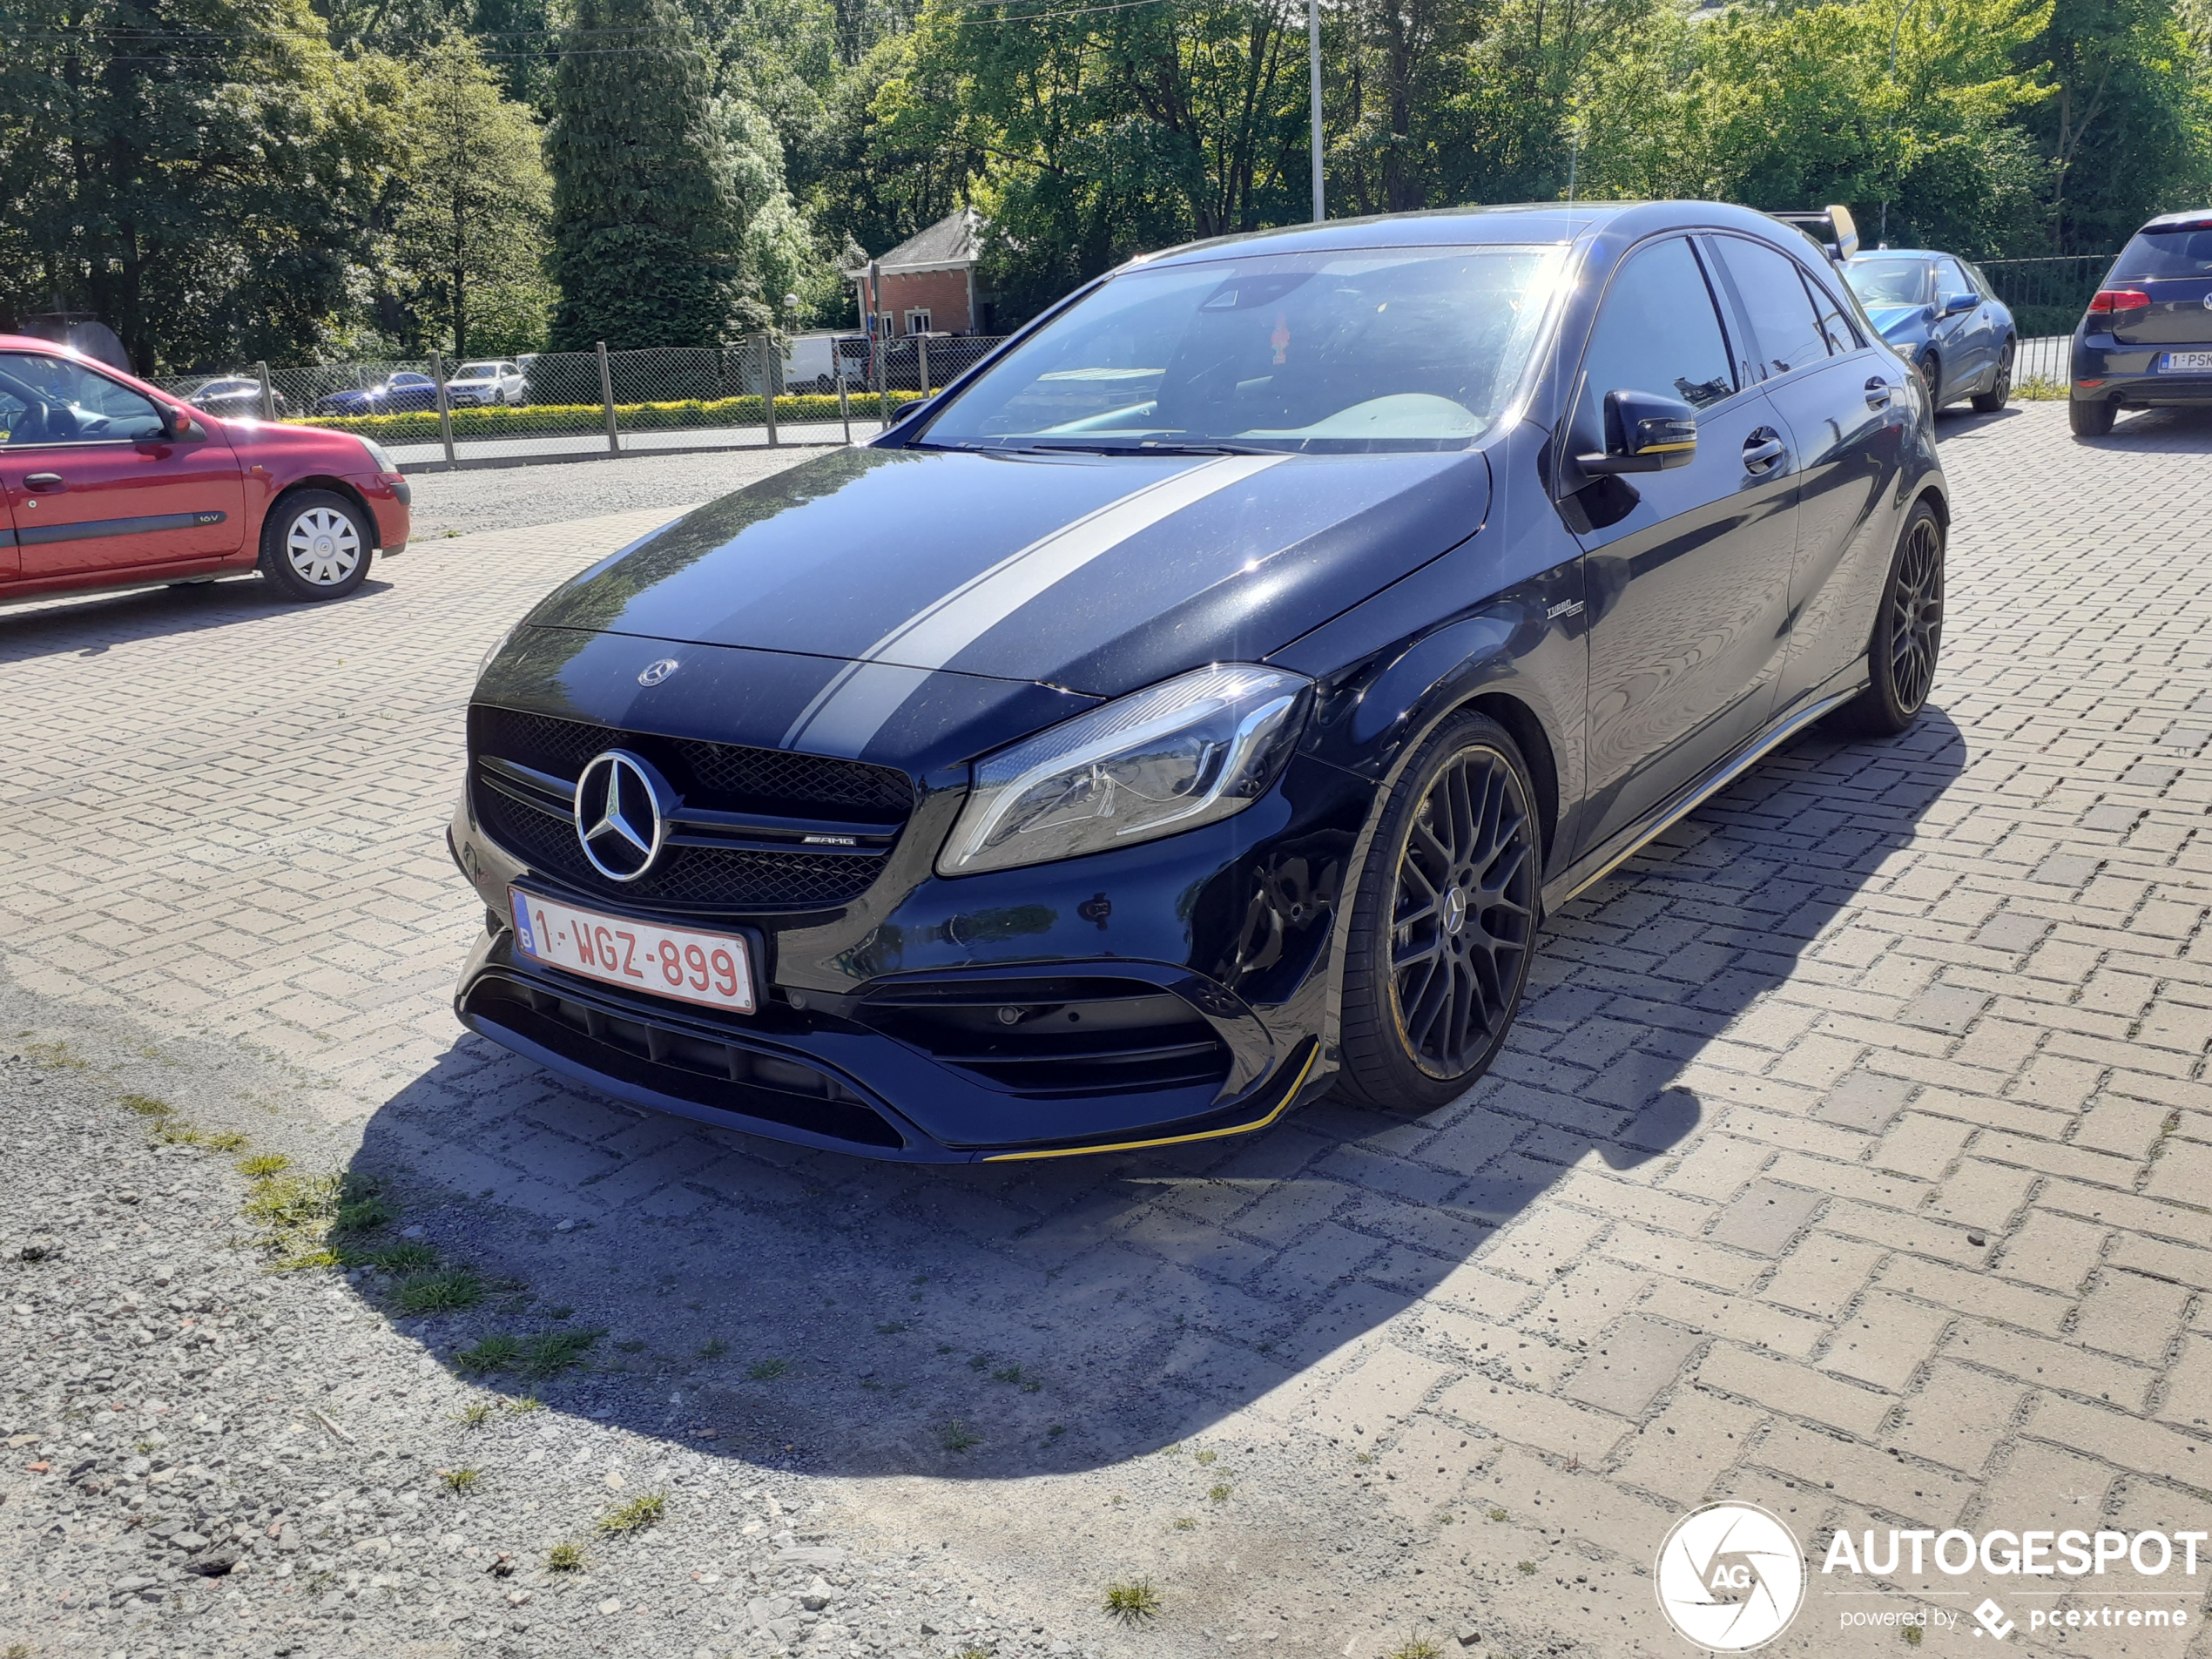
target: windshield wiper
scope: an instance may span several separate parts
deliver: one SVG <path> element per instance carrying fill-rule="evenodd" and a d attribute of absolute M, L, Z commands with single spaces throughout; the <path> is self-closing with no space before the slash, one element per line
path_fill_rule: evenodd
<path fill-rule="evenodd" d="M 1295 453 L 1283 448 L 1222 441 L 1175 442 L 1148 441 L 1136 444 L 1109 444 L 1064 442 L 1031 443 L 1016 452 L 1036 454 L 1071 451 L 1119 455 L 1273 455 Z"/>

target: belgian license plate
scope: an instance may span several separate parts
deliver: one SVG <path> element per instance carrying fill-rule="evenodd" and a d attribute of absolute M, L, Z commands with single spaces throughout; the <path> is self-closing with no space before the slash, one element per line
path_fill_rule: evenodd
<path fill-rule="evenodd" d="M 520 949 L 533 961 L 608 983 L 731 1012 L 752 1014 L 756 1007 L 746 941 L 740 936 L 679 929 L 578 908 L 510 886 L 509 897 Z"/>
<path fill-rule="evenodd" d="M 2160 363 L 2160 373 L 2212 373 L 2212 351 L 2182 351 L 2165 353 Z"/>

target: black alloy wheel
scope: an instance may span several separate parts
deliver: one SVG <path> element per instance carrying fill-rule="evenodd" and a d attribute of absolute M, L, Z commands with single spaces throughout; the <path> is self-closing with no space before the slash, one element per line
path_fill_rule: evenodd
<path fill-rule="evenodd" d="M 1870 685 L 1839 713 L 1840 723 L 1849 729 L 1870 735 L 1892 735 L 1905 730 L 1918 716 L 1932 690 L 1941 644 L 1945 596 L 1945 534 L 1933 508 L 1925 501 L 1915 505 L 1900 538 L 1877 616 L 1869 650 Z"/>
<path fill-rule="evenodd" d="M 1539 910 L 1541 827 L 1527 771 L 1511 736 L 1488 717 L 1472 713 L 1453 717 L 1429 739 L 1393 789 L 1360 881 L 1346 968 L 1341 1088 L 1354 1098 L 1390 1109 L 1432 1110 L 1454 1098 L 1486 1071 L 1510 1029 L 1533 955 Z"/>
<path fill-rule="evenodd" d="M 1995 375 L 1988 389 L 1973 396 L 1972 403 L 1975 411 L 1985 414 L 2000 412 L 2010 401 L 2015 347 L 2009 341 L 2003 348 Z"/>
<path fill-rule="evenodd" d="M 1932 352 L 1924 353 L 1916 361 L 1914 367 L 1926 391 L 1932 408 L 1939 411 L 1943 406 L 1940 397 L 1940 363 Z"/>

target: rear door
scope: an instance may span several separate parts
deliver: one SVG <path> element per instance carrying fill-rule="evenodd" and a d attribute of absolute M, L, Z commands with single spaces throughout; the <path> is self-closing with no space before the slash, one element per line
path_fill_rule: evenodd
<path fill-rule="evenodd" d="M 1585 352 L 1565 440 L 1574 455 L 1602 448 L 1602 399 L 1611 390 L 1644 391 L 1682 399 L 1699 410 L 1697 453 L 1687 467 L 1601 481 L 1569 497 L 1563 509 L 1584 550 L 1585 590 L 1590 610 L 1588 772 L 1591 805 L 1583 850 L 1629 826 L 1740 747 L 1768 718 L 1787 640 L 1789 579 L 1794 551 L 1794 466 L 1774 412 L 1726 334 L 1706 270 L 1689 238 L 1676 234 L 1634 250 L 1612 275 Z"/>
<path fill-rule="evenodd" d="M 219 435 L 173 442 L 165 435 L 163 416 L 151 399 L 70 357 L 0 351 L 0 421 L 8 434 L 0 445 L 0 488 L 15 523 L 18 575 L 24 580 L 92 577 L 142 567 L 189 568 L 214 562 L 241 546 L 243 509 L 241 476 L 235 453 Z"/>
<path fill-rule="evenodd" d="M 1710 239 L 1753 347 L 1764 391 L 1791 439 L 1797 492 L 1796 547 L 1788 590 L 1792 637 L 1777 708 L 1783 708 L 1847 670 L 1867 649 L 1873 590 L 1885 577 L 1898 525 L 1892 499 L 1904 461 L 1911 408 L 1904 386 L 1910 372 L 1894 353 L 1860 334 L 1820 275 L 1793 256 L 1751 238 L 1723 234 Z"/>

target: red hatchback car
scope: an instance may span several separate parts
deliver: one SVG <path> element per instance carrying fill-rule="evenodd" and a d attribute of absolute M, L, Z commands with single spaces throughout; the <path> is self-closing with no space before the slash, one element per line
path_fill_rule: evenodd
<path fill-rule="evenodd" d="M 399 553 L 409 536 L 409 486 L 385 451 L 360 436 L 315 428 L 219 418 L 48 341 L 0 334 L 0 600 L 251 572 L 254 568 L 287 597 L 305 601 L 341 598 L 361 585 L 374 552 Z"/>

